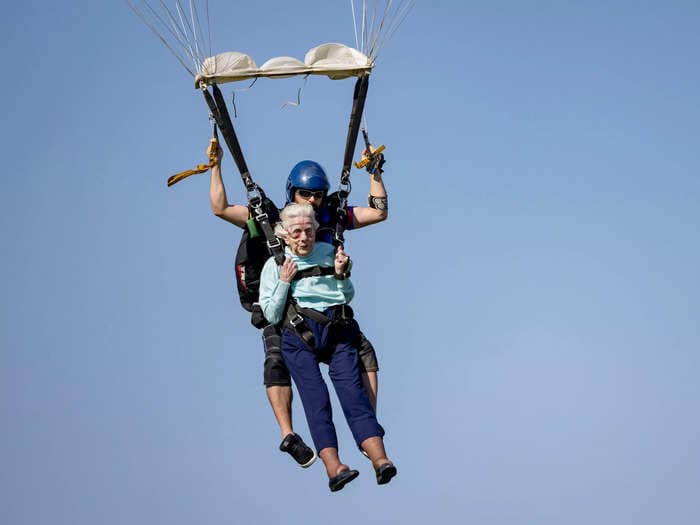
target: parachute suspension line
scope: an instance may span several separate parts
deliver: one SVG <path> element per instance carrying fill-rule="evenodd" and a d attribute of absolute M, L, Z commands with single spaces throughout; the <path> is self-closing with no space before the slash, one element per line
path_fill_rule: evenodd
<path fill-rule="evenodd" d="M 383 20 L 387 13 L 387 6 L 391 5 L 391 0 L 389 0 L 385 5 L 382 17 L 377 25 L 378 11 L 376 3 L 372 7 L 371 17 L 369 19 L 367 35 L 373 40 L 371 44 L 366 43 L 365 46 L 368 51 L 368 57 L 371 53 L 376 40 L 377 36 L 381 30 L 381 25 L 383 24 Z M 372 39 L 371 35 L 375 35 Z"/>
<path fill-rule="evenodd" d="M 382 26 L 377 34 L 369 56 L 375 56 L 379 54 L 385 45 L 403 22 L 415 4 L 415 0 L 402 0 L 392 15 L 388 13 L 382 20 Z M 383 27 L 385 20 L 388 20 L 388 24 L 386 28 Z"/>
<path fill-rule="evenodd" d="M 206 3 L 206 17 L 207 39 L 207 55 L 212 56 L 211 33 L 210 13 L 209 10 L 209 1 L 207 0 Z"/>
<path fill-rule="evenodd" d="M 358 24 L 354 0 L 351 0 L 351 4 L 356 46 L 359 50 L 373 60 L 377 57 L 386 43 L 404 20 L 414 5 L 416 0 L 362 0 L 361 21 L 358 37 Z"/>
<path fill-rule="evenodd" d="M 381 17 L 377 24 L 377 6 L 375 5 L 373 10 L 370 27 L 368 34 L 373 36 L 371 41 L 366 44 L 368 51 L 368 56 L 371 56 L 375 48 L 380 35 L 391 5 L 391 0 L 389 0 L 385 5 Z"/>
<path fill-rule="evenodd" d="M 200 51 L 199 37 L 197 31 L 199 24 L 199 15 L 195 16 L 196 10 L 194 6 L 193 0 L 189 0 L 190 19 L 188 20 L 180 0 L 176 0 L 176 6 L 178 15 L 180 22 L 179 29 L 181 34 L 185 35 L 186 46 L 193 61 L 196 71 L 200 69 L 203 57 Z M 164 0 L 160 0 L 161 5 L 167 10 L 167 6 L 164 5 Z M 187 36 L 191 34 L 191 39 Z M 199 28 L 201 34 L 201 25 Z"/>
<path fill-rule="evenodd" d="M 186 61 L 175 48 L 175 46 L 170 43 L 148 18 L 142 11 L 140 11 L 133 3 L 129 2 L 128 3 L 131 8 L 144 23 L 155 35 L 171 53 L 184 68 L 194 77 L 196 74 L 195 70 L 186 64 Z M 152 16 L 162 24 L 165 24 L 162 20 L 149 4 L 145 4 L 152 12 Z M 173 38 L 182 46 L 177 35 L 174 35 L 168 26 L 164 25 Z"/>
<path fill-rule="evenodd" d="M 360 49 L 360 44 L 358 38 L 357 28 L 357 24 L 354 5 L 354 0 L 350 0 L 350 4 L 352 16 L 353 24 L 353 29 L 355 41 L 355 47 L 356 49 Z"/>
<path fill-rule="evenodd" d="M 203 48 L 203 41 L 200 45 L 200 38 L 202 38 L 204 33 L 201 24 L 198 11 L 194 7 L 192 2 L 190 1 L 189 5 L 190 9 L 190 16 L 194 38 L 195 50 L 197 56 L 202 56 L 204 50 L 200 49 L 201 45 Z M 207 6 L 208 8 L 208 1 Z"/>
<path fill-rule="evenodd" d="M 169 7 L 165 0 L 158 0 L 156 8 L 149 0 L 142 0 L 139 7 L 130 0 L 126 0 L 131 9 L 135 12 L 185 69 L 194 77 L 198 74 L 206 57 L 205 53 L 211 54 L 211 40 L 209 10 L 209 0 L 200 0 L 204 5 L 204 9 L 206 13 L 206 31 L 202 26 L 202 19 L 197 4 L 197 0 L 188 0 L 186 9 L 180 0 L 174 0 L 173 7 Z M 203 39 L 206 32 L 208 38 L 208 50 Z"/>
<path fill-rule="evenodd" d="M 194 49 L 187 31 L 178 21 L 182 22 L 182 16 L 179 2 L 176 7 L 177 17 L 167 7 L 162 0 L 160 3 L 166 20 L 161 17 L 149 3 L 145 2 L 151 11 L 154 17 L 159 20 L 162 26 L 167 29 L 171 36 L 179 45 L 185 54 L 189 57 L 193 64 L 193 71 L 197 71 L 199 66 Z"/>

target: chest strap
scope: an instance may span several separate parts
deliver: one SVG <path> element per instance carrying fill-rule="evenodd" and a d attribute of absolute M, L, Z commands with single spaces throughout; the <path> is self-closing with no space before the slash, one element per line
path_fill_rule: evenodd
<path fill-rule="evenodd" d="M 317 265 L 298 271 L 293 278 L 293 281 L 297 281 L 309 277 L 315 277 L 320 276 L 335 275 L 335 267 L 322 267 Z"/>

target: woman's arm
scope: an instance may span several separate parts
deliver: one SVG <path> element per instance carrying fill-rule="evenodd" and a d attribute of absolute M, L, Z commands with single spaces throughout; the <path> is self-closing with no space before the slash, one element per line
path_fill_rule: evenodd
<path fill-rule="evenodd" d="M 343 247 L 339 247 L 335 254 L 334 266 L 337 289 L 344 295 L 346 305 L 354 298 L 354 288 L 351 281 L 349 279 L 351 263 L 349 256 L 344 251 Z"/>
<path fill-rule="evenodd" d="M 276 263 L 274 257 L 270 257 L 266 262 L 261 273 L 259 296 L 259 303 L 266 319 L 272 324 L 276 324 L 282 320 L 290 288 L 290 284 L 293 277 L 297 270 L 296 265 L 288 257 L 280 268 Z"/>

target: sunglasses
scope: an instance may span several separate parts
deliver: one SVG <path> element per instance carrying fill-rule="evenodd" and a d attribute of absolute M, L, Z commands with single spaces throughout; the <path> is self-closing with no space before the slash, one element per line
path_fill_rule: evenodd
<path fill-rule="evenodd" d="M 300 197 L 307 199 L 313 197 L 317 199 L 321 199 L 325 197 L 326 192 L 324 190 L 314 191 L 303 189 L 297 189 L 296 192 Z"/>

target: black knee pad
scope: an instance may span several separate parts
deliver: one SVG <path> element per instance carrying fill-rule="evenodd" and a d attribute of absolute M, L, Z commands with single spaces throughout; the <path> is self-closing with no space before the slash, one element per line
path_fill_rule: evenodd
<path fill-rule="evenodd" d="M 359 341 L 358 348 L 360 360 L 360 367 L 362 372 L 375 372 L 379 370 L 378 362 L 375 350 L 372 344 L 359 329 L 359 325 L 358 327 Z"/>
<path fill-rule="evenodd" d="M 291 386 L 291 380 L 289 372 L 282 357 L 281 350 L 281 336 L 277 326 L 269 325 L 264 328 L 262 336 L 265 354 L 264 369 L 264 386 Z"/>

